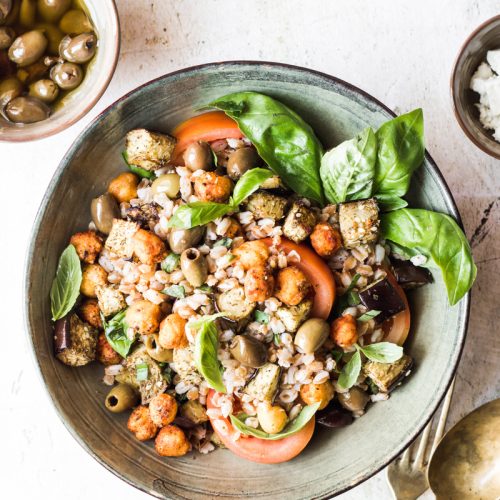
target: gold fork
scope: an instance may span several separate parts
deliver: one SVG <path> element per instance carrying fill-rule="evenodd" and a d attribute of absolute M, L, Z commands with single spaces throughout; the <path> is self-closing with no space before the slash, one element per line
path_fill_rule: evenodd
<path fill-rule="evenodd" d="M 426 491 L 429 487 L 427 476 L 427 469 L 430 458 L 440 440 L 443 435 L 454 387 L 455 378 L 449 388 L 444 400 L 430 451 L 428 445 L 431 434 L 433 421 L 436 415 L 436 413 L 421 434 L 410 446 L 407 450 L 389 465 L 386 470 L 386 476 L 390 487 L 396 500 L 415 500 Z"/>

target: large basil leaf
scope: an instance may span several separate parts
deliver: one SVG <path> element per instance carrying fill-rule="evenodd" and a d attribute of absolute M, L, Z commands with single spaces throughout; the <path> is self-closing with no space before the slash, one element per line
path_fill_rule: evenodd
<path fill-rule="evenodd" d="M 194 202 L 179 206 L 171 218 L 168 223 L 168 227 L 186 229 L 206 224 L 236 209 L 233 206 L 219 203 L 207 202 Z"/>
<path fill-rule="evenodd" d="M 368 127 L 360 133 L 353 139 L 345 141 L 326 153 L 321 160 L 320 173 L 326 197 L 330 203 L 340 203 L 346 201 L 363 199 L 371 197 L 377 154 L 377 142 L 374 131 Z"/>
<path fill-rule="evenodd" d="M 405 256 L 424 255 L 441 270 L 444 282 L 446 286 L 450 304 L 455 305 L 471 287 L 475 279 L 477 270 L 472 257 L 470 246 L 464 234 L 457 224 L 450 216 L 422 209 L 411 209 L 405 208 L 381 215 L 381 232 L 384 238 L 393 242 L 402 250 Z"/>
<path fill-rule="evenodd" d="M 252 436 L 266 440 L 279 440 L 290 436 L 300 431 L 314 416 L 320 404 L 321 403 L 314 403 L 303 408 L 297 417 L 288 424 L 286 426 L 281 432 L 274 434 L 270 434 L 258 429 L 248 426 L 244 422 L 249 415 L 242 414 L 237 416 L 233 415 L 230 415 L 231 422 L 235 428 L 243 434 Z"/>
<path fill-rule="evenodd" d="M 389 195 L 383 195 L 377 194 L 376 196 L 381 212 L 387 212 L 399 209 L 404 208 L 408 206 L 408 202 L 400 197 Z"/>
<path fill-rule="evenodd" d="M 247 171 L 238 181 L 235 186 L 230 204 L 236 207 L 259 188 L 262 183 L 273 175 L 270 170 L 261 168 L 254 168 Z"/>
<path fill-rule="evenodd" d="M 268 96 L 253 92 L 241 92 L 224 96 L 210 103 L 210 106 L 221 110 L 236 121 L 240 129 L 252 142 L 260 155 L 273 171 L 280 176 L 284 183 L 297 193 L 322 203 L 323 199 L 323 194 L 319 171 L 322 153 L 322 146 L 309 125 L 296 113 L 280 102 Z"/>
<path fill-rule="evenodd" d="M 385 363 L 392 363 L 400 359 L 403 355 L 403 349 L 402 347 L 390 342 L 382 342 L 363 346 L 358 346 L 359 350 L 369 359 L 376 362 Z"/>
<path fill-rule="evenodd" d="M 101 317 L 103 324 L 105 335 L 108 342 L 114 350 L 124 358 L 128 355 L 130 349 L 133 344 L 135 339 L 130 339 L 127 334 L 128 327 L 125 321 L 126 309 L 117 314 L 107 322 L 102 314 Z"/>
<path fill-rule="evenodd" d="M 383 124 L 376 133 L 378 148 L 374 187 L 374 196 L 383 195 L 394 198 L 404 196 L 408 191 L 412 173 L 423 163 L 425 152 L 423 114 L 421 109 L 417 109 L 409 113 L 402 115 Z"/>
<path fill-rule="evenodd" d="M 82 279 L 82 274 L 80 260 L 74 246 L 70 244 L 62 253 L 60 257 L 56 274 L 52 284 L 50 293 L 52 318 L 55 321 L 65 316 L 73 307 L 80 294 L 80 287 Z"/>

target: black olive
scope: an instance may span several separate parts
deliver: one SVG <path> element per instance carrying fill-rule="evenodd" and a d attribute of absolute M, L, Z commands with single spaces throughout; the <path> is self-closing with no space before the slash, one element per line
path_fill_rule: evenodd
<path fill-rule="evenodd" d="M 326 427 L 333 428 L 341 427 L 346 426 L 351 424 L 353 420 L 353 416 L 350 412 L 345 410 L 340 407 L 335 402 L 329 404 L 326 408 L 316 413 L 316 422 L 321 425 Z"/>
<path fill-rule="evenodd" d="M 392 259 L 391 262 L 395 276 L 397 280 L 398 284 L 400 284 L 403 289 L 412 289 L 417 288 L 426 284 L 432 283 L 433 280 L 431 272 L 427 268 L 416 266 L 409 260 Z"/>

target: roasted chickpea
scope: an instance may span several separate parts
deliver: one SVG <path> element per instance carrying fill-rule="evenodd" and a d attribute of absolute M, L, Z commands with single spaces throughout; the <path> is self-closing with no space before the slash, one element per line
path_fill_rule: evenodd
<path fill-rule="evenodd" d="M 177 414 L 178 407 L 176 399 L 170 395 L 165 393 L 156 395 L 150 402 L 149 409 L 151 418 L 156 426 L 161 427 L 168 425 L 174 420 Z"/>
<path fill-rule="evenodd" d="M 205 201 L 223 203 L 227 201 L 230 197 L 233 185 L 232 181 L 228 177 L 220 176 L 213 172 L 204 172 L 195 179 L 194 186 L 195 193 L 200 201 Z"/>
<path fill-rule="evenodd" d="M 232 239 L 236 237 L 241 236 L 243 233 L 240 223 L 233 218 L 229 218 L 230 220 L 230 225 L 229 227 L 226 231 L 225 236 Z"/>
<path fill-rule="evenodd" d="M 105 366 L 115 365 L 121 362 L 122 358 L 111 346 L 107 340 L 105 334 L 101 333 L 98 338 L 97 347 L 97 360 Z"/>
<path fill-rule="evenodd" d="M 135 408 L 132 412 L 128 420 L 127 427 L 133 434 L 134 432 L 136 438 L 141 441 L 145 441 L 154 438 L 158 431 L 158 427 L 154 423 L 150 415 L 149 408 L 141 405 Z"/>
<path fill-rule="evenodd" d="M 332 383 L 328 380 L 321 384 L 310 384 L 302 385 L 300 389 L 300 395 L 303 401 L 308 405 L 320 402 L 319 410 L 323 410 L 334 397 L 334 389 Z"/>
<path fill-rule="evenodd" d="M 232 252 L 239 260 L 244 269 L 247 270 L 256 267 L 263 267 L 265 266 L 270 255 L 270 251 L 269 248 L 263 240 L 256 240 L 254 241 L 249 241 L 244 243 Z"/>
<path fill-rule="evenodd" d="M 97 299 L 86 299 L 81 305 L 79 309 L 79 315 L 82 320 L 95 328 L 102 329 L 103 327 L 99 308 Z"/>
<path fill-rule="evenodd" d="M 82 279 L 80 289 L 81 293 L 87 297 L 96 298 L 96 286 L 101 285 L 106 285 L 107 279 L 107 273 L 104 268 L 97 264 L 88 264 L 83 267 L 82 274 Z"/>
<path fill-rule="evenodd" d="M 138 178 L 134 173 L 130 172 L 124 172 L 119 175 L 113 179 L 110 183 L 108 187 L 108 192 L 114 196 L 119 203 L 128 202 L 132 199 L 137 198 L 137 194 Z"/>
<path fill-rule="evenodd" d="M 103 247 L 103 240 L 95 231 L 86 231 L 82 232 L 76 233 L 71 237 L 70 242 L 75 248 L 80 260 L 88 264 L 94 264 Z"/>
<path fill-rule="evenodd" d="M 285 410 L 279 406 L 273 406 L 268 402 L 263 402 L 258 405 L 257 414 L 258 420 L 261 427 L 264 431 L 270 434 L 275 434 L 283 430 L 287 423 L 287 415 Z"/>
<path fill-rule="evenodd" d="M 160 324 L 159 341 L 160 346 L 166 349 L 181 349 L 188 346 L 188 342 L 185 331 L 185 328 L 187 321 L 178 314 L 174 313 L 167 316 Z"/>
<path fill-rule="evenodd" d="M 245 276 L 244 283 L 245 295 L 247 299 L 253 302 L 262 302 L 271 297 L 274 289 L 274 278 L 269 271 L 262 267 L 255 268 L 252 268 L 248 270 Z"/>
<path fill-rule="evenodd" d="M 318 255 L 322 257 L 330 257 L 336 253 L 342 245 L 341 233 L 328 223 L 318 223 L 315 227 L 311 235 L 310 236 L 311 244 Z"/>
<path fill-rule="evenodd" d="M 152 265 L 159 263 L 167 256 L 167 252 L 165 244 L 159 237 L 152 233 L 143 229 L 139 229 L 134 235 L 132 239 L 133 243 L 133 250 L 135 255 L 143 264 Z"/>
<path fill-rule="evenodd" d="M 191 446 L 183 430 L 174 425 L 167 425 L 160 430 L 155 440 L 155 449 L 160 456 L 165 456 L 176 457 L 184 455 L 190 450 Z"/>
<path fill-rule="evenodd" d="M 160 322 L 161 312 L 159 305 L 154 304 L 147 300 L 138 300 L 131 305 L 126 311 L 125 318 L 126 323 L 129 327 L 142 334 L 149 334 L 154 333 L 158 330 Z"/>
<path fill-rule="evenodd" d="M 355 318 L 351 314 L 347 314 L 338 318 L 332 323 L 330 335 L 332 340 L 338 345 L 343 348 L 347 348 L 350 347 L 357 342 L 358 338 L 357 329 L 357 323 Z"/>
<path fill-rule="evenodd" d="M 279 271 L 277 278 L 275 296 L 284 303 L 290 306 L 298 305 L 310 293 L 311 285 L 304 273 L 301 270 L 294 266 L 290 266 Z"/>

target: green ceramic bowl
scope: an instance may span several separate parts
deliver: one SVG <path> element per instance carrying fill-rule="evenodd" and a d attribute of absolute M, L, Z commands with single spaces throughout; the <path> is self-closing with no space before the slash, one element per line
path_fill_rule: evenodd
<path fill-rule="evenodd" d="M 27 326 L 38 368 L 55 406 L 68 430 L 85 449 L 104 466 L 129 483 L 157 497 L 194 499 L 247 497 L 252 499 L 299 498 L 327 498 L 353 487 L 380 470 L 410 444 L 436 410 L 456 370 L 465 336 L 469 304 L 469 295 L 454 307 L 449 307 L 444 286 L 438 276 L 436 283 L 411 293 L 412 330 L 407 346 L 416 363 L 413 373 L 389 400 L 372 406 L 364 416 L 348 427 L 335 430 L 318 429 L 310 444 L 300 456 L 290 462 L 278 465 L 261 465 L 242 460 L 225 449 L 208 455 L 190 454 L 177 460 L 158 457 L 151 444 L 138 443 L 126 428 L 126 416 L 108 413 L 103 404 L 107 388 L 100 382 L 104 371 L 96 364 L 74 370 L 63 365 L 53 357 L 49 291 L 59 257 L 71 234 L 88 225 L 90 200 L 104 191 L 109 180 L 125 168 L 120 157 L 126 132 L 139 126 L 167 132 L 212 99 L 234 91 L 253 90 L 272 95 L 292 107 L 312 125 L 325 146 L 330 147 L 352 136 L 368 125 L 376 127 L 394 115 L 385 106 L 364 92 L 338 79 L 306 69 L 270 63 L 230 62 L 200 66 L 176 72 L 145 84 L 116 102 L 87 127 L 64 157 L 47 191 L 35 223 L 27 260 L 25 297 Z M 449 213 L 459 220 L 457 209 L 445 182 L 433 160 L 427 154 L 424 166 L 415 174 L 411 192 L 412 205 Z"/>

